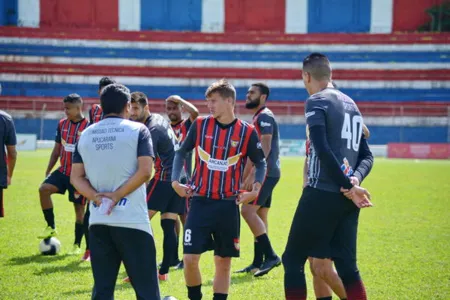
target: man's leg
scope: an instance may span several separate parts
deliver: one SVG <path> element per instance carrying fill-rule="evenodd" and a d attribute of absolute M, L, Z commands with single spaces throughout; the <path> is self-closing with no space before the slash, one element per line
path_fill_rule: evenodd
<path fill-rule="evenodd" d="M 94 285 L 92 299 L 97 299 L 101 300 L 106 299 L 113 299 L 115 285 L 121 261 L 121 257 L 111 236 L 111 229 L 112 227 L 104 225 L 92 225 L 90 229 L 91 264 L 94 280 Z"/>
<path fill-rule="evenodd" d="M 257 213 L 260 218 L 263 222 L 265 226 L 266 232 L 267 235 L 268 233 L 268 219 L 269 207 L 260 207 L 257 211 Z"/>
<path fill-rule="evenodd" d="M 160 299 L 160 293 L 157 275 L 156 252 L 153 236 L 146 232 L 141 230 L 126 228 L 115 227 L 112 231 L 112 235 L 117 245 L 123 261 L 126 271 L 130 278 L 131 284 L 135 291 L 137 299 Z"/>
<path fill-rule="evenodd" d="M 82 204 L 78 203 L 74 203 L 75 216 L 76 216 L 75 228 L 74 233 L 75 233 L 74 246 L 72 250 L 72 254 L 80 254 L 81 252 L 81 243 L 84 231 L 83 225 L 84 215 L 85 206 Z"/>
<path fill-rule="evenodd" d="M 174 250 L 176 247 L 176 240 L 175 227 L 176 219 L 178 218 L 177 214 L 173 213 L 163 213 L 161 216 L 161 225 L 163 232 L 164 236 L 163 241 L 163 258 L 161 266 L 159 272 L 160 276 L 160 280 L 167 280 L 167 275 L 164 279 L 162 276 L 168 274 L 170 265 L 173 261 L 174 257 Z"/>
<path fill-rule="evenodd" d="M 226 257 L 214 256 L 215 268 L 215 275 L 213 285 L 214 296 L 213 300 L 223 300 L 227 299 L 228 294 L 231 281 L 231 257 Z"/>
<path fill-rule="evenodd" d="M 312 264 L 313 264 L 313 260 L 312 258 L 308 258 L 308 260 L 310 264 L 310 270 L 312 274 L 313 278 L 313 283 L 315 295 L 317 299 L 326 300 L 324 299 L 331 300 L 332 298 L 332 294 L 333 292 L 326 282 L 319 277 L 314 271 Z"/>
<path fill-rule="evenodd" d="M 340 277 L 334 270 L 333 266 L 333 262 L 329 259 L 324 259 L 312 258 L 312 269 L 314 273 L 318 277 L 326 283 L 340 299 L 344 299 L 347 297 L 345 289 Z"/>
<path fill-rule="evenodd" d="M 59 193 L 59 188 L 52 184 L 44 182 L 39 188 L 40 203 L 47 225 L 43 233 L 38 236 L 38 238 L 42 238 L 44 239 L 56 235 L 56 231 L 55 220 L 53 209 L 53 204 L 51 199 L 51 195 L 55 193 Z"/>
<path fill-rule="evenodd" d="M 82 258 L 83 261 L 90 261 L 90 252 L 89 233 L 89 218 L 90 216 L 89 203 L 86 204 L 86 209 L 83 220 L 83 229 L 85 240 L 86 245 L 85 252 Z"/>
<path fill-rule="evenodd" d="M 201 275 L 199 267 L 199 263 L 201 255 L 199 254 L 184 254 L 184 272 L 185 280 L 188 291 L 188 298 L 191 300 L 200 300 L 202 297 L 201 288 L 202 282 Z"/>

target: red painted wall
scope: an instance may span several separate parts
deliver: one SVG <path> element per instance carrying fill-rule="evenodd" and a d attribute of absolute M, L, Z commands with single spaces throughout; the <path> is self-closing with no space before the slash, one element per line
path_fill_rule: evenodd
<path fill-rule="evenodd" d="M 441 0 L 394 0 L 393 23 L 393 31 L 415 31 L 421 26 L 431 20 L 430 16 L 424 11 L 434 5 L 444 2 Z"/>
<path fill-rule="evenodd" d="M 41 21 L 41 27 L 76 28 L 118 29 L 118 0 L 41 0 L 41 9 L 40 13 Z"/>
<path fill-rule="evenodd" d="M 285 0 L 225 0 L 225 32 L 240 31 L 256 31 L 261 32 L 266 31 L 279 32 L 284 33 L 285 29 Z"/>

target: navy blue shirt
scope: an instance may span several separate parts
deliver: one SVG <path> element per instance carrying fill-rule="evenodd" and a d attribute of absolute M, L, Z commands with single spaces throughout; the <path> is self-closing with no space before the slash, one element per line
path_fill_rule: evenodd
<path fill-rule="evenodd" d="M 0 188 L 7 188 L 7 174 L 6 151 L 6 146 L 11 146 L 17 144 L 15 128 L 13 121 L 11 116 L 4 111 L 0 110 Z"/>

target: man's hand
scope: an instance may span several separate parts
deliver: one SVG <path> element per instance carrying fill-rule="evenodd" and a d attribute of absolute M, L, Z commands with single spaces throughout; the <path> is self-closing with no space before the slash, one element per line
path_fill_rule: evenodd
<path fill-rule="evenodd" d="M 240 192 L 237 196 L 236 202 L 238 205 L 241 204 L 247 204 L 255 200 L 258 196 L 259 192 L 261 188 L 261 183 L 257 182 L 255 182 L 252 187 L 252 191 L 249 192 L 244 190 Z"/>
<path fill-rule="evenodd" d="M 173 103 L 180 104 L 182 102 L 182 98 L 180 96 L 176 95 L 173 95 L 169 96 L 166 100 L 167 102 L 171 101 L 169 102 L 175 102 Z"/>
<path fill-rule="evenodd" d="M 371 207 L 373 206 L 372 202 L 370 201 L 371 197 L 369 192 L 365 189 L 361 187 L 357 186 L 355 186 L 349 190 L 347 189 L 341 188 L 341 192 L 349 199 L 353 201 L 353 202 L 358 208 L 362 208 Z"/>
<path fill-rule="evenodd" d="M 359 179 L 357 177 L 353 176 L 350 177 L 351 184 L 355 186 L 359 186 L 360 184 Z"/>
<path fill-rule="evenodd" d="M 183 184 L 182 184 L 177 181 L 173 181 L 172 184 L 172 186 L 176 193 L 182 198 L 189 197 L 192 195 L 192 190 L 190 186 Z"/>
<path fill-rule="evenodd" d="M 243 183 L 242 184 L 241 188 L 246 191 L 250 191 L 252 190 L 252 186 L 255 180 L 255 174 L 253 170 L 252 170 L 249 175 L 245 178 Z"/>

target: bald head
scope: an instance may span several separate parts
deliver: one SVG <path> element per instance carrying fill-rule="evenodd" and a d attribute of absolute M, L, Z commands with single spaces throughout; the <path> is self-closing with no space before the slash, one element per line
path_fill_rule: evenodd
<path fill-rule="evenodd" d="M 332 74 L 330 63 L 327 57 L 320 53 L 312 53 L 306 57 L 303 61 L 303 72 L 306 72 L 310 74 L 312 78 L 318 81 L 331 81 L 331 72 Z"/>

